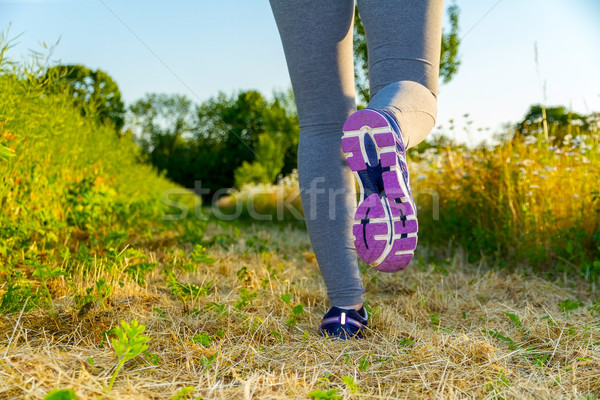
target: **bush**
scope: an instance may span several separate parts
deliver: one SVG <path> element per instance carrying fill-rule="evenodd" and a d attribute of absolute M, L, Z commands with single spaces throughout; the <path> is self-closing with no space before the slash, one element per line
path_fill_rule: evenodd
<path fill-rule="evenodd" d="M 139 151 L 131 136 L 116 136 L 112 125 L 99 125 L 94 115 L 83 116 L 73 105 L 73 99 L 68 92 L 47 93 L 38 82 L 44 71 L 26 71 L 19 67 L 13 67 L 0 59 L 0 145 L 9 150 L 8 156 L 0 161 L 0 276 L 7 278 L 15 296 L 29 289 L 26 277 L 31 276 L 29 261 L 65 264 L 70 251 L 86 252 L 102 243 L 117 247 L 123 246 L 141 231 L 140 227 L 150 220 L 161 221 L 165 210 L 161 195 L 168 189 L 176 186 L 160 176 L 149 166 L 139 164 L 137 160 Z"/>

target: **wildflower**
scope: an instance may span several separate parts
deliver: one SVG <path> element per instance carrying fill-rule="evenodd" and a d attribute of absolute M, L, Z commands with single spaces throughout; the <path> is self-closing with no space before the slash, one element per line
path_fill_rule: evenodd
<path fill-rule="evenodd" d="M 6 139 L 8 141 L 14 140 L 18 137 L 16 135 L 11 133 L 7 131 L 6 131 L 2 134 L 2 138 Z"/>
<path fill-rule="evenodd" d="M 515 163 L 515 165 L 525 165 L 523 166 L 528 167 L 534 164 L 534 163 L 535 162 L 530 159 L 526 159 Z"/>
<path fill-rule="evenodd" d="M 519 168 L 519 174 L 523 176 L 527 174 L 527 170 L 523 168 Z"/>
<path fill-rule="evenodd" d="M 577 126 L 582 126 L 584 125 L 584 121 L 580 119 L 574 119 L 570 121 L 569 120 L 570 125 Z"/>

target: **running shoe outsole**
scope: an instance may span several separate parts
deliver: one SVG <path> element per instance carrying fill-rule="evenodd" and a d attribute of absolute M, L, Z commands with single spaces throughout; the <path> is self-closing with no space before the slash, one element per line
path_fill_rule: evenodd
<path fill-rule="evenodd" d="M 383 112 L 370 109 L 362 109 L 351 115 L 345 123 L 343 128 L 342 147 L 346 160 L 360 187 L 360 200 L 354 216 L 355 222 L 353 226 L 354 243 L 358 254 L 364 262 L 382 272 L 394 272 L 405 268 L 412 260 L 417 244 L 418 225 L 415 206 L 410 189 L 404 144 L 394 121 Z"/>

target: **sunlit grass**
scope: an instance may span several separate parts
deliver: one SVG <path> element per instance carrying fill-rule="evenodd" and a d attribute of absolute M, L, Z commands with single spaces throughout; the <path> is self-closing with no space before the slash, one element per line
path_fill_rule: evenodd
<path fill-rule="evenodd" d="M 598 199 L 598 183 L 600 179 L 600 158 L 597 134 L 589 133 L 568 141 L 558 148 L 533 137 L 509 140 L 491 148 L 480 147 L 475 149 L 453 148 L 430 149 L 418 157 L 412 167 L 413 188 L 418 195 L 422 241 L 432 244 L 445 244 L 451 240 L 466 249 L 472 259 L 488 255 L 504 262 L 523 262 L 546 271 L 559 265 L 561 273 L 565 271 L 580 273 L 592 280 L 597 279 L 600 267 L 595 261 L 600 257 L 600 203 Z M 439 220 L 434 219 L 435 214 L 439 214 Z"/>

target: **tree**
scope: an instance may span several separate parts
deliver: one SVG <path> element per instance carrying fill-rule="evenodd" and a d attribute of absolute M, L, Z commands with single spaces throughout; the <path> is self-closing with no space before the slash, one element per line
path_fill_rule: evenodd
<path fill-rule="evenodd" d="M 132 131 L 142 150 L 143 159 L 165 173 L 168 178 L 187 187 L 197 187 L 198 180 L 202 187 L 213 192 L 219 189 L 242 185 L 248 182 L 273 182 L 279 173 L 289 173 L 296 165 L 296 151 L 298 140 L 298 124 L 291 92 L 274 94 L 273 100 L 269 101 L 256 91 L 245 91 L 229 96 L 221 94 L 194 107 L 191 101 L 183 96 L 159 94 L 150 94 L 130 105 L 126 128 Z"/>
<path fill-rule="evenodd" d="M 107 73 L 99 69 L 93 70 L 81 65 L 58 65 L 48 69 L 43 80 L 50 91 L 58 91 L 67 90 L 73 98 L 75 106 L 79 108 L 82 115 L 93 115 L 99 123 L 104 124 L 108 122 L 112 123 L 117 131 L 120 131 L 124 123 L 125 107 L 117 84 Z"/>
<path fill-rule="evenodd" d="M 253 162 L 243 161 L 241 166 L 237 167 L 234 171 L 234 182 L 236 187 L 240 187 L 247 183 L 269 183 L 273 182 L 282 169 L 284 164 L 284 154 L 280 149 L 280 144 L 273 136 L 268 133 L 261 133 L 258 138 L 258 142 L 255 151 L 256 157 Z"/>
<path fill-rule="evenodd" d="M 194 134 L 198 153 L 205 154 L 203 170 L 203 186 L 212 190 L 225 187 L 238 186 L 250 182 L 273 182 L 279 173 L 289 173 L 295 167 L 298 138 L 298 124 L 292 97 L 290 93 L 275 93 L 273 101 L 266 100 L 258 91 L 245 91 L 229 97 L 222 94 L 205 102 L 197 108 L 198 125 Z"/>
<path fill-rule="evenodd" d="M 197 152 L 204 155 L 201 168 L 197 168 L 203 187 L 207 187 L 212 191 L 222 188 L 232 187 L 234 183 L 234 170 L 245 162 L 250 163 L 256 158 L 255 149 L 258 143 L 258 136 L 265 131 L 264 120 L 264 110 L 268 108 L 267 102 L 258 91 L 245 91 L 229 97 L 222 93 L 198 106 L 196 110 L 198 121 L 194 134 Z"/>
<path fill-rule="evenodd" d="M 458 56 L 458 51 L 460 43 L 459 32 L 459 20 L 460 8 L 454 3 L 448 7 L 447 12 L 450 23 L 450 31 L 442 34 L 441 45 L 440 66 L 439 71 L 443 83 L 449 83 L 457 72 L 460 65 L 460 60 Z M 365 29 L 360 18 L 358 7 L 355 7 L 354 40 L 355 82 L 359 101 L 365 104 L 369 102 L 368 61 L 368 51 L 366 41 Z"/>
<path fill-rule="evenodd" d="M 173 150 L 176 144 L 192 128 L 192 102 L 186 97 L 182 95 L 171 95 L 150 93 L 130 106 L 131 116 L 129 123 L 134 130 L 135 135 L 142 148 L 149 154 L 160 152 L 168 154 Z"/>
<path fill-rule="evenodd" d="M 160 171 L 165 171 L 167 177 L 176 182 L 186 185 L 193 184 L 193 171 L 191 171 L 191 131 L 195 125 L 192 103 L 187 97 L 180 95 L 171 95 L 151 93 L 129 106 L 128 128 L 132 130 L 134 135 L 142 150 L 145 160 L 155 166 Z"/>
<path fill-rule="evenodd" d="M 265 113 L 265 130 L 277 146 L 277 152 L 282 154 L 282 161 L 283 165 L 279 171 L 270 173 L 274 176 L 270 181 L 273 181 L 278 174 L 287 175 L 293 171 L 297 166 L 297 149 L 299 138 L 299 129 L 296 106 L 294 100 L 292 88 L 285 92 L 275 92 L 273 101 L 269 105 L 268 112 Z"/>

